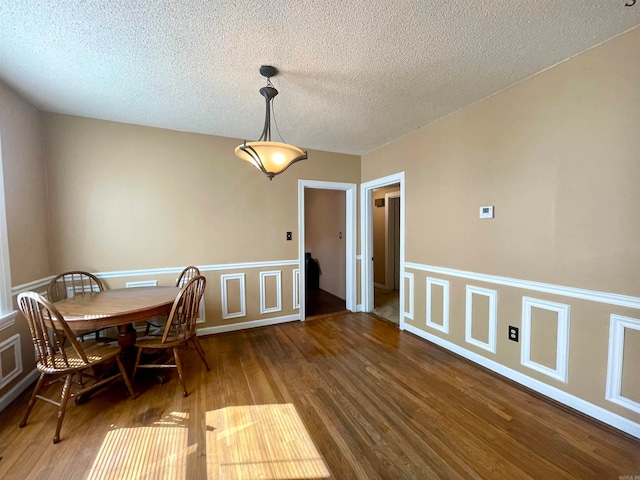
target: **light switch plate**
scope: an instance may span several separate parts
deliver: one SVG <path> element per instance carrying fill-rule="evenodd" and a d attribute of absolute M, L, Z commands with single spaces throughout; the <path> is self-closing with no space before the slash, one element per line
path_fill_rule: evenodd
<path fill-rule="evenodd" d="M 492 206 L 481 206 L 479 212 L 479 218 L 483 219 L 492 218 L 494 217 L 494 207 Z"/>

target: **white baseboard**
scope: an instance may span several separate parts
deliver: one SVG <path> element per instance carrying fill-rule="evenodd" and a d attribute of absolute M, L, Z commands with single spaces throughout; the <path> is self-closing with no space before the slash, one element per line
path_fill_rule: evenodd
<path fill-rule="evenodd" d="M 361 304 L 357 304 L 356 306 L 356 310 L 354 311 L 359 312 L 363 312 L 364 310 L 363 305 Z"/>
<path fill-rule="evenodd" d="M 465 349 L 455 344 L 405 323 L 404 330 L 440 346 L 478 364 L 550 398 L 640 439 L 640 424 L 623 417 L 582 399 L 505 366 L 487 358 Z"/>
<path fill-rule="evenodd" d="M 248 329 L 285 323 L 300 320 L 300 316 L 297 314 L 290 315 L 270 318 L 262 320 L 257 320 L 245 322 L 242 322 L 226 325 L 198 328 L 197 333 L 198 336 L 203 336 Z"/>
<path fill-rule="evenodd" d="M 30 372 L 24 377 L 12 388 L 4 395 L 0 399 L 0 411 L 2 411 L 22 393 L 39 377 L 39 373 L 37 369 L 35 369 Z"/>

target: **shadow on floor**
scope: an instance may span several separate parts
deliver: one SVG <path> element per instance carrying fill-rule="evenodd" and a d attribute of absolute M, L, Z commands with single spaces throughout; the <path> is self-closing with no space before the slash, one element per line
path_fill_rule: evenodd
<path fill-rule="evenodd" d="M 308 317 L 333 313 L 341 312 L 346 310 L 346 302 L 338 297 L 321 289 L 306 289 L 306 295 L 305 316 Z"/>

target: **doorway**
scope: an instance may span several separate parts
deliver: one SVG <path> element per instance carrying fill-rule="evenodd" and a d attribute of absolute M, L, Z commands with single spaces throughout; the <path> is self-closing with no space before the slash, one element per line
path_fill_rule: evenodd
<path fill-rule="evenodd" d="M 374 290 L 374 306 L 373 313 L 395 324 L 399 324 L 399 292 L 401 276 L 400 267 L 400 185 L 396 183 L 391 185 L 374 189 L 372 193 L 373 206 L 372 211 L 373 246 Z"/>
<path fill-rule="evenodd" d="M 404 329 L 405 305 L 404 264 L 404 244 L 405 194 L 404 171 L 396 174 L 361 184 L 361 240 L 362 262 L 361 266 L 362 284 L 362 311 L 373 312 L 387 299 L 381 298 L 386 294 L 396 304 L 387 309 L 397 316 L 394 320 L 399 325 L 400 329 Z M 375 217 L 385 218 L 382 228 L 377 228 L 374 232 Z M 375 237 L 380 229 L 382 234 Z M 373 247 L 376 242 L 379 248 Z M 378 296 L 378 305 L 375 304 Z"/>
<path fill-rule="evenodd" d="M 346 195 L 344 191 L 312 188 L 305 188 L 305 263 L 306 283 L 305 288 L 306 298 L 305 302 L 307 318 L 316 316 L 336 313 L 345 311 L 346 307 L 346 250 L 345 237 L 346 217 L 345 213 L 346 201 Z"/>
<path fill-rule="evenodd" d="M 331 233 L 331 237 L 336 236 L 344 245 L 344 295 L 345 309 L 354 312 L 356 308 L 356 220 L 357 213 L 356 200 L 357 184 L 306 180 L 298 180 L 298 223 L 299 241 L 298 245 L 300 266 L 298 272 L 299 281 L 297 286 L 300 315 L 300 320 L 304 320 L 307 316 L 307 292 L 305 287 L 308 283 L 306 264 L 307 247 L 305 230 L 308 220 L 305 213 L 306 193 L 316 189 L 325 190 L 336 190 L 344 192 L 344 231 L 340 230 Z"/>

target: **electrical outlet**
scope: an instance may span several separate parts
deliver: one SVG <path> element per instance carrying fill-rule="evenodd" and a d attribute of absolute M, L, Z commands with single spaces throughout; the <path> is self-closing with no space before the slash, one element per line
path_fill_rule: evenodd
<path fill-rule="evenodd" d="M 514 326 L 509 326 L 508 335 L 509 340 L 511 340 L 515 342 L 519 342 L 519 328 Z"/>
<path fill-rule="evenodd" d="M 286 239 L 287 241 L 291 241 L 292 239 L 292 232 L 286 232 Z"/>

